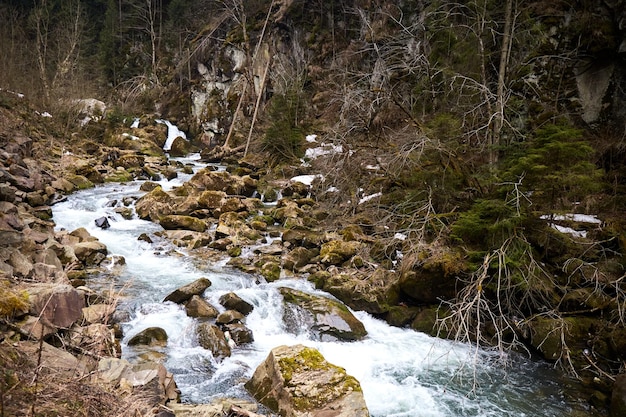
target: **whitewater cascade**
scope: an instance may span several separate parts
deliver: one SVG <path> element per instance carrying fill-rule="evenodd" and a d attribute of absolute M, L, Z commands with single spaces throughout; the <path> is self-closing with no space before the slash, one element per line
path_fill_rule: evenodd
<path fill-rule="evenodd" d="M 126 220 L 114 211 L 126 197 L 141 197 L 140 181 L 124 184 L 106 184 L 74 194 L 52 208 L 57 229 L 73 230 L 82 226 L 107 246 L 111 256 L 124 256 L 126 263 L 111 273 L 89 279 L 88 285 L 97 288 L 122 290 L 123 297 L 118 310 L 128 311 L 129 319 L 124 323 L 123 356 L 133 362 L 147 351 L 127 346 L 126 342 L 141 330 L 155 325 L 165 329 L 169 337 L 167 346 L 149 354 L 160 355 L 167 369 L 174 374 L 184 402 L 205 403 L 220 397 L 250 398 L 243 386 L 271 349 L 279 345 L 302 344 L 317 348 L 328 361 L 344 368 L 360 381 L 372 417 L 515 416 L 563 416 L 569 408 L 553 370 L 547 365 L 515 355 L 506 369 L 497 363 L 495 354 L 485 351 L 476 351 L 475 347 L 434 338 L 408 329 L 395 328 L 362 312 L 354 313 L 365 325 L 368 335 L 364 340 L 356 342 L 321 342 L 313 339 L 305 325 L 290 328 L 283 322 L 283 303 L 278 287 L 286 286 L 311 293 L 322 294 L 304 279 L 282 279 L 272 283 L 258 282 L 259 278 L 232 270 L 221 264 L 199 266 L 192 257 L 163 241 L 145 242 L 137 238 L 142 233 L 150 234 L 162 230 L 159 225 L 136 218 Z M 254 343 L 234 348 L 231 356 L 218 363 L 209 352 L 198 345 L 195 330 L 197 321 L 186 316 L 183 306 L 161 300 L 172 291 L 201 277 L 208 277 L 212 283 L 204 297 L 220 310 L 219 297 L 231 290 L 255 307 L 245 321 L 254 334 Z M 183 183 L 190 176 L 181 173 L 176 180 L 160 182 L 167 189 Z M 93 220 L 106 215 L 111 226 L 107 229 L 98 229 Z M 199 167 L 199 155 L 179 161 Z"/>

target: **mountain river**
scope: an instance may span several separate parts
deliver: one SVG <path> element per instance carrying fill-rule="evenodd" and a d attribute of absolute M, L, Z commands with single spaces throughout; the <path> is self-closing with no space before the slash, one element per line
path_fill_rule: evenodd
<path fill-rule="evenodd" d="M 395 328 L 363 312 L 354 313 L 364 324 L 369 335 L 359 342 L 321 342 L 312 338 L 304 325 L 295 330 L 287 327 L 283 320 L 283 308 L 278 287 L 287 286 L 313 293 L 319 292 L 304 279 L 282 279 L 272 283 L 258 282 L 258 278 L 230 269 L 222 264 L 199 266 L 187 253 L 162 241 L 147 242 L 137 239 L 142 232 L 150 235 L 162 229 L 159 225 L 136 218 L 126 220 L 114 211 L 124 198 L 141 196 L 140 181 L 123 184 L 108 184 L 75 193 L 52 208 L 57 229 L 73 230 L 82 226 L 107 246 L 110 255 L 124 256 L 126 263 L 99 277 L 92 277 L 87 285 L 101 290 L 109 288 L 122 294 L 119 309 L 130 314 L 124 325 L 123 356 L 131 361 L 146 353 L 130 348 L 126 342 L 141 330 L 153 326 L 163 327 L 169 336 L 167 347 L 158 353 L 166 368 L 173 373 L 181 393 L 181 401 L 191 403 L 207 403 L 216 398 L 235 397 L 251 399 L 242 386 L 272 348 L 280 345 L 303 344 L 317 348 L 328 361 L 344 368 L 360 381 L 372 417 L 509 416 L 565 416 L 572 407 L 564 395 L 562 382 L 550 365 L 519 355 L 510 358 L 508 366 L 502 367 L 494 353 L 477 350 L 471 346 L 438 339 L 407 329 Z M 255 306 L 245 324 L 253 331 L 254 343 L 233 349 L 232 356 L 217 363 L 209 352 L 198 345 L 195 333 L 196 320 L 186 316 L 183 306 L 161 302 L 171 291 L 200 277 L 208 277 L 213 284 L 203 296 L 220 310 L 218 299 L 222 294 L 232 291 Z M 190 177 L 181 173 L 178 178 L 161 183 L 165 190 L 181 184 Z M 97 228 L 93 220 L 106 215 L 112 227 L 105 229 Z M 179 161 L 201 167 L 197 155 Z"/>

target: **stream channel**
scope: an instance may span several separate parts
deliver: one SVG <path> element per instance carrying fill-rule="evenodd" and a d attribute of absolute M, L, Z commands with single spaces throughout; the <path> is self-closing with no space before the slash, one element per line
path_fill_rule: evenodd
<path fill-rule="evenodd" d="M 133 361 L 140 360 L 140 353 L 126 344 L 130 338 L 147 327 L 158 326 L 166 330 L 169 337 L 167 345 L 159 353 L 166 368 L 173 373 L 181 393 L 181 401 L 189 403 L 208 403 L 222 397 L 250 398 L 243 385 L 272 348 L 281 345 L 302 344 L 317 348 L 328 361 L 344 368 L 360 381 L 371 417 L 508 416 L 565 416 L 573 407 L 566 399 L 563 382 L 551 365 L 516 354 L 504 368 L 492 352 L 478 351 L 471 346 L 435 338 L 407 329 L 395 328 L 363 312 L 353 312 L 364 324 L 369 336 L 358 342 L 323 342 L 313 339 L 304 324 L 295 330 L 283 322 L 283 303 L 278 287 L 286 286 L 321 295 L 306 279 L 283 279 L 270 283 L 219 264 L 200 266 L 187 253 L 162 241 L 149 243 L 137 239 L 142 232 L 150 235 L 163 229 L 158 225 L 135 217 L 127 221 L 114 211 L 124 198 L 141 196 L 140 181 L 125 184 L 108 184 L 75 193 L 53 207 L 53 215 L 58 229 L 73 230 L 82 226 L 107 246 L 110 255 L 125 257 L 125 265 L 99 277 L 92 277 L 86 285 L 102 290 L 109 288 L 124 294 L 117 309 L 130 313 L 127 322 L 123 323 L 124 337 L 122 341 L 123 357 Z M 172 291 L 201 277 L 208 277 L 212 283 L 203 296 L 222 312 L 218 298 L 231 290 L 255 307 L 246 320 L 246 326 L 253 331 L 254 343 L 234 348 L 231 356 L 217 363 L 209 351 L 199 346 L 195 333 L 196 320 L 186 316 L 183 306 L 161 301 Z M 160 182 L 165 190 L 180 185 L 191 176 L 180 173 L 178 179 Z M 186 164 L 193 164 L 196 170 L 203 166 L 196 155 L 177 159 Z M 106 229 L 97 228 L 93 220 L 107 216 L 111 227 Z"/>

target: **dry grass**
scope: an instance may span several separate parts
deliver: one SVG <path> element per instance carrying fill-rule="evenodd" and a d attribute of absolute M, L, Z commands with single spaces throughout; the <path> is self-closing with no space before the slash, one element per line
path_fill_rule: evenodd
<path fill-rule="evenodd" d="M 22 417 L 49 416 L 82 417 L 141 416 L 147 414 L 151 406 L 139 396 L 124 397 L 90 381 L 89 375 L 72 377 L 48 368 L 38 370 L 36 358 L 21 351 L 7 340 L 0 344 L 0 417 Z"/>

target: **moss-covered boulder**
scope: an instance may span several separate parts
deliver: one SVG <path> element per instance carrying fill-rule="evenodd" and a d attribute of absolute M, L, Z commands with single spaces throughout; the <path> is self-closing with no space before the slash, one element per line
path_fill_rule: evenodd
<path fill-rule="evenodd" d="M 320 251 L 321 262 L 333 265 L 341 264 L 356 255 L 361 245 L 358 241 L 348 241 L 334 240 L 322 244 Z"/>
<path fill-rule="evenodd" d="M 168 338 L 167 334 L 165 330 L 159 327 L 150 327 L 143 330 L 134 336 L 128 341 L 128 345 L 133 346 L 141 345 L 154 346 L 166 346 Z"/>
<path fill-rule="evenodd" d="M 554 361 L 567 359 L 572 362 L 583 361 L 582 351 L 592 344 L 596 330 L 602 327 L 601 320 L 591 317 L 586 317 L 576 316 L 560 318 L 537 316 L 527 322 L 527 326 L 530 331 L 530 344 L 539 351 L 545 359 Z"/>
<path fill-rule="evenodd" d="M 369 413 L 358 381 L 346 373 L 345 369 L 327 362 L 320 352 L 313 348 L 297 345 L 295 346 L 280 346 L 273 349 L 265 360 L 255 371 L 252 377 L 245 385 L 246 389 L 259 401 L 273 411 L 285 417 L 323 416 L 344 417 L 368 417 Z"/>
<path fill-rule="evenodd" d="M 336 297 L 354 310 L 365 311 L 372 314 L 382 314 L 388 312 L 390 307 L 398 303 L 399 293 L 397 288 L 398 276 L 398 272 L 387 270 L 382 268 L 378 268 L 372 272 L 369 271 L 363 272 L 351 270 L 349 272 L 338 274 L 323 275 L 317 274 L 312 276 L 316 281 L 316 287 L 328 292 Z"/>
<path fill-rule="evenodd" d="M 206 222 L 200 219 L 191 216 L 181 215 L 167 215 L 160 218 L 159 223 L 164 229 L 169 230 L 177 230 L 179 229 L 190 230 L 198 232 L 204 232 L 207 228 Z"/>
<path fill-rule="evenodd" d="M 304 319 L 311 330 L 318 339 L 323 341 L 330 340 L 345 340 L 350 341 L 363 339 L 367 334 L 363 323 L 356 318 L 345 305 L 338 301 L 328 298 L 307 293 L 290 288 L 282 287 L 280 291 L 286 304 L 285 317 L 286 324 L 296 333 L 300 331 L 303 324 L 300 320 Z"/>
<path fill-rule="evenodd" d="M 166 192 L 159 186 L 138 199 L 135 206 L 135 210 L 138 216 L 142 219 L 148 219 L 157 222 L 160 217 L 174 213 L 175 198 Z"/>

